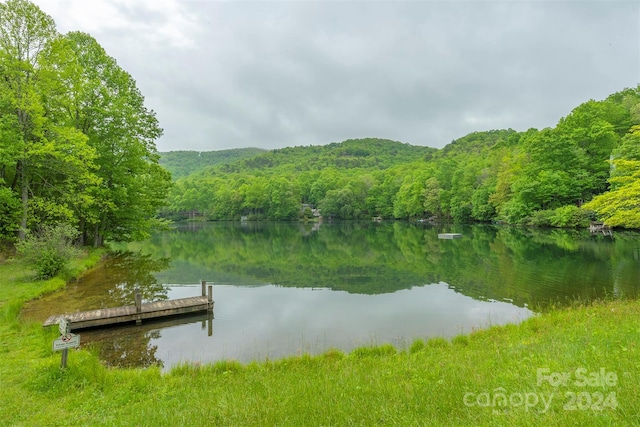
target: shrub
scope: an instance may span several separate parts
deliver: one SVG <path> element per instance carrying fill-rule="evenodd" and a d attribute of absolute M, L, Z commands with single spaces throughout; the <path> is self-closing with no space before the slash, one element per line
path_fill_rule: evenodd
<path fill-rule="evenodd" d="M 528 218 L 527 225 L 535 227 L 551 227 L 551 219 L 555 211 L 549 210 L 540 210 L 532 213 Z"/>
<path fill-rule="evenodd" d="M 573 205 L 568 205 L 557 208 L 553 212 L 553 214 L 550 219 L 553 226 L 558 227 L 586 227 L 590 221 L 587 219 L 588 213 Z"/>
<path fill-rule="evenodd" d="M 513 199 L 506 203 L 505 203 L 501 210 L 501 218 L 505 220 L 509 224 L 516 224 L 521 225 L 526 222 L 526 221 L 533 211 L 533 207 L 519 200 Z"/>
<path fill-rule="evenodd" d="M 70 260 L 77 255 L 77 249 L 73 246 L 73 241 L 78 235 L 78 231 L 67 223 L 53 226 L 44 226 L 36 233 L 29 233 L 24 241 L 18 243 L 16 246 L 18 254 L 24 258 L 27 262 L 31 263 L 35 266 L 39 279 L 46 279 L 54 276 L 64 270 Z"/>
<path fill-rule="evenodd" d="M 301 217 L 306 220 L 314 218 L 313 217 L 313 213 L 310 207 L 305 207 L 304 211 L 302 212 Z"/>

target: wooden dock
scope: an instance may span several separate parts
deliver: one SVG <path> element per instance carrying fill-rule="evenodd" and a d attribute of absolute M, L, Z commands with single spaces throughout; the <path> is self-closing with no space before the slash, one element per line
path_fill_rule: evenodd
<path fill-rule="evenodd" d="M 589 229 L 592 234 L 595 233 L 600 233 L 600 232 L 606 236 L 611 236 L 613 235 L 612 230 L 610 227 L 601 222 L 592 222 L 589 228 Z"/>
<path fill-rule="evenodd" d="M 438 235 L 438 239 L 453 239 L 462 238 L 463 236 L 462 234 L 458 233 L 439 233 Z"/>
<path fill-rule="evenodd" d="M 55 315 L 49 316 L 43 324 L 44 327 L 56 325 L 60 318 L 66 318 L 72 330 L 106 326 L 112 326 L 134 322 L 139 325 L 145 320 L 156 319 L 201 312 L 212 312 L 214 303 L 212 296 L 212 288 L 211 284 L 206 290 L 206 282 L 202 282 L 202 295 L 193 297 L 145 303 L 141 303 L 141 294 L 136 291 L 135 300 L 136 305 L 101 309 Z"/>

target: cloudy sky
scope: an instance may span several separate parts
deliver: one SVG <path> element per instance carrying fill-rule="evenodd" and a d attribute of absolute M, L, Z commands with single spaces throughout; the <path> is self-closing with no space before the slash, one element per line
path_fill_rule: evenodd
<path fill-rule="evenodd" d="M 59 32 L 78 30 L 90 33 L 136 80 L 149 108 L 155 110 L 165 135 L 157 142 L 158 150 L 216 150 L 246 147 L 275 148 L 299 145 L 316 145 L 363 137 L 379 137 L 438 148 L 473 131 L 507 128 L 522 130 L 552 126 L 575 107 L 588 99 L 602 99 L 612 93 L 640 84 L 640 1 L 587 1 L 351 1 L 75 0 L 32 0 L 55 19 Z"/>

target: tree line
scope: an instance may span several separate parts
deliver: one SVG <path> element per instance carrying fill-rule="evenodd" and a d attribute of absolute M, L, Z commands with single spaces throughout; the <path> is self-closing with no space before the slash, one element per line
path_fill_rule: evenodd
<path fill-rule="evenodd" d="M 304 216 L 303 204 L 320 208 L 323 218 L 362 219 L 374 217 L 459 222 L 498 222 L 534 226 L 573 227 L 586 225 L 593 220 L 601 220 L 612 226 L 640 229 L 640 86 L 613 94 L 601 101 L 590 100 L 578 106 L 552 128 L 519 132 L 510 129 L 475 132 L 452 142 L 440 150 L 377 139 L 350 140 L 318 147 L 289 147 L 201 171 L 178 180 L 169 197 L 165 215 L 179 219 L 195 214 L 211 220 L 236 220 L 243 216 L 256 219 L 291 220 Z"/>
<path fill-rule="evenodd" d="M 73 227 L 81 243 L 99 245 L 106 239 L 123 241 L 145 237 L 154 224 L 157 210 L 164 202 L 171 183 L 171 176 L 160 164 L 154 141 L 163 134 L 154 112 L 145 107 L 144 98 L 131 75 L 121 68 L 89 34 L 80 32 L 58 33 L 53 19 L 28 0 L 8 0 L 0 6 L 0 239 L 12 241 L 15 237 L 22 241 L 31 232 L 62 224 Z"/>

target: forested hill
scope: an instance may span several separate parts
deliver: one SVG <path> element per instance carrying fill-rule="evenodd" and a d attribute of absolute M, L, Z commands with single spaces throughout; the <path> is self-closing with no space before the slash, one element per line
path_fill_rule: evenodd
<path fill-rule="evenodd" d="M 512 129 L 506 130 L 493 130 L 481 132 L 473 132 L 463 137 L 453 141 L 438 151 L 434 158 L 451 158 L 459 156 L 471 155 L 475 155 L 479 156 L 485 154 L 495 146 L 506 145 L 510 144 L 517 140 L 517 132 Z"/>
<path fill-rule="evenodd" d="M 234 162 L 225 163 L 218 168 L 208 170 L 209 174 L 214 174 L 218 171 L 224 173 L 256 173 L 260 171 L 265 172 L 269 170 L 284 173 L 319 170 L 327 168 L 344 169 L 371 169 L 378 170 L 423 159 L 438 150 L 433 148 L 408 144 L 384 139 L 366 138 L 362 139 L 352 139 L 341 142 L 318 146 L 299 146 L 276 149 L 259 155 Z"/>
<path fill-rule="evenodd" d="M 511 129 L 475 132 L 454 141 L 440 150 L 372 138 L 347 141 L 320 146 L 283 148 L 226 164 L 208 168 L 177 181 L 169 200 L 166 215 L 189 212 L 214 220 L 234 220 L 243 216 L 279 220 L 296 219 L 305 214 L 300 205 L 307 204 L 320 208 L 323 216 L 338 219 L 359 219 L 375 217 L 402 219 L 430 218 L 454 222 L 494 221 L 533 226 L 585 226 L 595 219 L 612 226 L 640 229 L 640 86 L 613 94 L 601 101 L 590 100 L 576 107 L 554 127 L 517 132 Z"/>
<path fill-rule="evenodd" d="M 160 152 L 160 158 L 159 163 L 170 172 L 174 180 L 184 177 L 210 166 L 214 166 L 226 163 L 230 163 L 238 160 L 255 156 L 265 152 L 267 150 L 256 148 L 244 148 L 240 149 L 233 149 L 214 151 L 205 151 L 201 152 L 195 151 L 180 151 Z"/>

